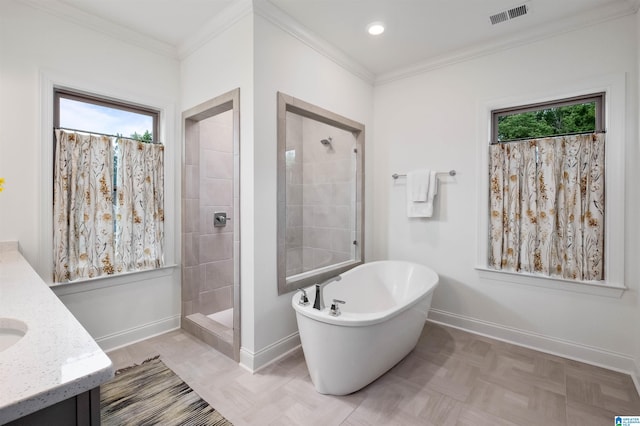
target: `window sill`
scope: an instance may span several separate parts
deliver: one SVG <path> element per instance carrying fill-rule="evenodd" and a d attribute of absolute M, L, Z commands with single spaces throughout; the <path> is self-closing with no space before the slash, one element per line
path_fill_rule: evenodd
<path fill-rule="evenodd" d="M 557 290 L 569 291 L 579 293 L 615 298 L 620 298 L 627 288 L 623 284 L 602 282 L 578 281 L 574 281 L 542 276 L 531 274 L 495 270 L 484 267 L 476 267 L 480 278 L 506 282 L 517 284 L 528 285 Z"/>
<path fill-rule="evenodd" d="M 177 265 L 166 265 L 158 268 L 140 271 L 127 272 L 115 275 L 108 275 L 85 280 L 81 280 L 64 283 L 53 283 L 49 285 L 56 295 L 60 296 L 73 294 L 96 290 L 104 288 L 128 284 L 134 282 L 158 278 L 172 274 Z"/>

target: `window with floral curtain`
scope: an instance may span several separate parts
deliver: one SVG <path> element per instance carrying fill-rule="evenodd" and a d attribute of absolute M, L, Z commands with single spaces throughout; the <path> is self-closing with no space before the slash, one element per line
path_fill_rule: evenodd
<path fill-rule="evenodd" d="M 71 104 L 68 108 L 59 99 L 67 99 L 63 96 L 56 96 L 56 116 L 53 197 L 53 272 L 55 284 L 161 267 L 164 263 L 164 146 L 153 142 L 153 134 L 149 131 L 133 131 L 132 137 L 128 138 L 101 133 L 100 123 L 91 123 L 91 116 L 99 116 L 103 122 L 106 114 L 112 114 L 114 121 L 135 122 L 136 117 L 130 113 L 131 107 L 110 104 L 92 98 L 84 105 Z M 94 131 L 77 130 L 65 128 L 71 120 L 65 114 L 73 114 L 73 119 L 83 119 L 82 123 Z M 68 97 L 75 102 L 85 102 L 84 98 L 72 94 Z M 101 108 L 100 114 L 96 114 L 95 108 Z M 150 122 L 143 120 L 145 126 Z"/>
<path fill-rule="evenodd" d="M 489 148 L 490 217 L 489 222 L 489 266 L 494 269 L 512 272 L 522 272 L 578 281 L 604 281 L 605 136 L 594 118 L 599 112 L 582 124 L 588 132 L 526 139 L 502 140 L 499 134 Z M 514 121 L 520 124 L 505 128 L 522 130 L 522 122 L 529 121 L 530 127 L 539 129 L 544 126 L 531 118 L 515 117 Z M 543 119 L 543 111 L 551 111 L 553 106 L 540 108 L 527 108 L 526 114 L 539 114 L 539 119 Z M 573 112 L 560 113 L 552 111 L 555 117 L 552 121 L 557 124 Z M 584 105 L 581 100 L 570 105 Z M 590 111 L 579 113 L 590 116 Z"/>
<path fill-rule="evenodd" d="M 129 139 L 119 138 L 117 142 L 118 146 L 118 166 L 115 211 L 116 243 L 116 266 L 120 272 L 161 267 L 163 263 L 164 217 L 164 196 L 163 192 L 164 182 L 163 146 Z"/>
<path fill-rule="evenodd" d="M 85 135 L 56 130 L 56 151 L 55 155 L 53 239 L 54 243 L 54 282 L 64 282 L 84 278 L 90 278 L 114 273 L 114 252 L 113 215 L 113 161 L 111 139 L 105 136 Z"/>

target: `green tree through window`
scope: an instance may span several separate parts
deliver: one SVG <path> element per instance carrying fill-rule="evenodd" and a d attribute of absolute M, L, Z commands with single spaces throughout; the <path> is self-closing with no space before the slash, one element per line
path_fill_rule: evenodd
<path fill-rule="evenodd" d="M 604 93 L 595 94 L 543 103 L 496 110 L 492 111 L 492 143 L 524 139 L 529 139 L 598 131 L 604 131 Z"/>
<path fill-rule="evenodd" d="M 148 131 L 150 130 L 146 130 L 141 136 L 139 133 L 135 132 L 131 134 L 130 138 L 145 142 L 153 142 L 153 135 Z"/>

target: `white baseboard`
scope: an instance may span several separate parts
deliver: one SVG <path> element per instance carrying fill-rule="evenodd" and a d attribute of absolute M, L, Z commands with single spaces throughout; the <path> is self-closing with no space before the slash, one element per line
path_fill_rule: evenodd
<path fill-rule="evenodd" d="M 169 317 L 128 329 L 94 339 L 105 352 L 111 351 L 167 332 L 175 330 L 180 328 L 180 314 Z"/>
<path fill-rule="evenodd" d="M 252 373 L 255 373 L 259 370 L 280 359 L 299 347 L 301 343 L 300 340 L 299 333 L 296 332 L 256 352 L 252 352 L 244 348 L 240 348 L 240 366 Z"/>
<path fill-rule="evenodd" d="M 631 373 L 631 377 L 634 383 L 636 389 L 639 395 L 640 395 L 640 367 L 637 362 L 635 362 L 633 372 Z"/>
<path fill-rule="evenodd" d="M 638 384 L 639 371 L 634 359 L 626 354 L 622 354 L 591 346 L 539 334 L 461 315 L 435 309 L 430 309 L 428 317 L 428 321 L 448 326 L 528 348 L 590 364 L 631 375 L 637 387 L 640 391 Z"/>

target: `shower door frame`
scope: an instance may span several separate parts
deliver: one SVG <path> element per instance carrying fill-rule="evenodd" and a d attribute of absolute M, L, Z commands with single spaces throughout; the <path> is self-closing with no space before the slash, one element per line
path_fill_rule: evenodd
<path fill-rule="evenodd" d="M 277 212 L 278 216 L 277 231 L 277 286 L 278 294 L 282 295 L 296 290 L 328 279 L 365 263 L 364 207 L 365 203 L 364 190 L 365 173 L 364 166 L 365 144 L 365 126 L 361 123 L 320 107 L 281 92 L 277 92 L 277 143 L 278 147 L 277 194 Z M 287 111 L 352 133 L 355 139 L 356 166 L 355 173 L 355 200 L 354 217 L 356 221 L 355 226 L 355 237 L 352 244 L 356 247 L 355 259 L 348 261 L 317 268 L 291 277 L 287 276 L 286 230 L 287 218 L 286 173 L 285 153 L 287 148 L 287 130 L 286 115 Z"/>
<path fill-rule="evenodd" d="M 232 358 L 239 363 L 240 357 L 241 333 L 241 302 L 240 298 L 241 272 L 240 243 L 241 239 L 240 212 L 240 139 L 240 88 L 237 88 L 200 104 L 187 110 L 182 113 L 182 139 L 183 143 L 182 160 L 182 190 L 184 198 L 185 186 L 185 153 L 188 121 L 198 122 L 228 111 L 232 111 L 233 137 L 233 185 L 234 211 L 232 223 L 234 227 L 233 248 L 234 269 L 233 290 L 233 331 Z M 185 248 L 183 241 L 182 248 L 182 268 L 184 268 Z M 206 336 L 202 336 L 205 342 L 209 342 Z M 184 216 L 182 222 L 184 228 Z"/>

